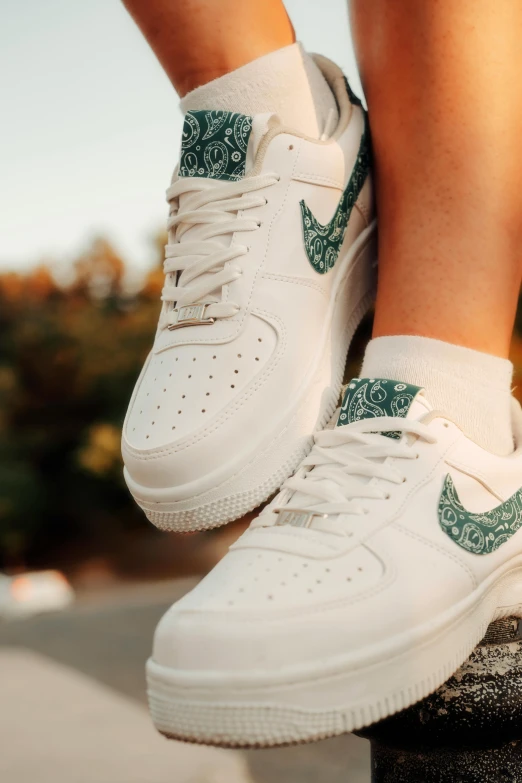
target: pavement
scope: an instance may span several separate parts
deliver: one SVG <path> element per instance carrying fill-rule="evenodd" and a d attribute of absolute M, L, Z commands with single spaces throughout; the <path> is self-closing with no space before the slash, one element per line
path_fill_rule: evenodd
<path fill-rule="evenodd" d="M 124 586 L 83 596 L 71 610 L 0 625 L 0 689 L 2 708 L 0 715 L 0 783 L 198 783 L 370 783 L 369 743 L 351 735 L 299 747 L 242 752 L 196 746 L 165 740 L 152 727 L 146 709 L 144 663 L 149 654 L 153 629 L 166 608 L 194 584 L 195 580 L 186 579 L 149 585 Z"/>

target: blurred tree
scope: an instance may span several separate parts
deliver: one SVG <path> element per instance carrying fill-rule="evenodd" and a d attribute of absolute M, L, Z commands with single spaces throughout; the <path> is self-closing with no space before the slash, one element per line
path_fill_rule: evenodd
<path fill-rule="evenodd" d="M 103 548 L 107 541 L 124 530 L 144 524 L 141 513 L 135 506 L 124 485 L 119 447 L 119 434 L 130 392 L 151 344 L 157 320 L 159 304 L 157 282 L 162 270 L 151 270 L 140 291 L 130 297 L 125 290 L 125 264 L 107 241 L 98 238 L 73 264 L 73 277 L 65 286 L 58 283 L 47 267 L 41 267 L 25 275 L 10 273 L 0 276 L 0 566 L 32 562 L 75 540 L 83 540 L 86 551 Z"/>

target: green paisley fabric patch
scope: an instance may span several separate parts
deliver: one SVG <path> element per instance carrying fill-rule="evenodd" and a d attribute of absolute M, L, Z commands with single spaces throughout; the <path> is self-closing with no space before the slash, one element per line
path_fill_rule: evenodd
<path fill-rule="evenodd" d="M 462 548 L 471 553 L 479 555 L 489 554 L 497 549 L 509 539 L 522 525 L 522 490 L 519 490 L 506 501 L 490 511 L 479 513 L 471 513 L 467 511 L 461 502 L 451 476 L 447 474 L 443 487 L 439 502 L 438 512 L 440 525 L 444 532 Z"/>
<path fill-rule="evenodd" d="M 363 108 L 364 116 L 364 128 L 355 164 L 352 173 L 333 217 L 327 224 L 321 224 L 315 217 L 303 199 L 300 203 L 302 218 L 305 249 L 308 259 L 315 270 L 320 274 L 325 274 L 335 265 L 342 244 L 353 206 L 357 200 L 370 170 L 371 162 L 371 146 L 369 126 L 367 113 Z M 345 84 L 349 99 L 352 104 L 362 108 L 362 103 L 352 90 L 346 77 Z"/>
<path fill-rule="evenodd" d="M 364 111 L 364 127 L 356 160 L 351 175 L 334 214 L 332 218 L 328 223 L 323 225 L 317 220 L 304 200 L 300 200 L 305 250 L 308 258 L 315 271 L 321 274 L 327 273 L 335 264 L 343 242 L 345 233 L 353 207 L 360 194 L 370 170 L 371 158 L 371 148 L 369 127 L 367 113 Z"/>
<path fill-rule="evenodd" d="M 405 418 L 416 395 L 420 392 L 421 388 L 413 385 L 385 379 L 354 378 L 348 384 L 345 391 L 339 416 L 337 426 L 341 426 L 365 419 L 387 416 Z M 385 435 L 396 439 L 400 438 L 400 433 L 394 432 L 386 432 Z"/>
<path fill-rule="evenodd" d="M 244 177 L 245 171 L 247 148 L 252 128 L 252 117 L 235 112 L 198 110 L 188 112 L 185 116 L 182 137 L 182 145 L 179 175 L 185 177 L 201 177 L 231 181 L 237 181 Z"/>

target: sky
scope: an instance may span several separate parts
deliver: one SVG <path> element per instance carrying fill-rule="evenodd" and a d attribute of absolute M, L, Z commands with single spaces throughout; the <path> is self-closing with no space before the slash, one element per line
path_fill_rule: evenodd
<path fill-rule="evenodd" d="M 147 269 L 154 257 L 151 239 L 164 225 L 166 217 L 165 192 L 178 157 L 182 120 L 175 91 L 119 0 L 0 0 L 3 21 L 0 27 L 0 98 L 3 114 L 0 135 L 0 268 L 26 268 L 42 261 L 64 262 L 81 252 L 95 236 L 105 235 L 136 269 Z M 324 53 L 344 69 L 356 91 L 360 90 L 348 28 L 346 0 L 289 0 L 285 2 L 298 36 L 308 50 Z"/>

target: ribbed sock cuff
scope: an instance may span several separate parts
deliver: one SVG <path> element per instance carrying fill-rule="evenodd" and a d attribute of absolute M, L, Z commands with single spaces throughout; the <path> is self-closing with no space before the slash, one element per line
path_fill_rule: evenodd
<path fill-rule="evenodd" d="M 276 113 L 283 124 L 313 138 L 319 138 L 324 130 L 329 114 L 334 113 L 334 121 L 330 120 L 330 126 L 335 128 L 338 112 L 335 97 L 315 61 L 304 49 L 300 43 L 296 43 L 263 56 L 188 93 L 180 102 L 182 111 L 206 109 L 232 111 L 250 115 L 262 113 Z"/>
<path fill-rule="evenodd" d="M 385 336 L 371 340 L 367 347 L 361 371 L 361 377 L 377 377 L 410 383 L 425 388 L 427 396 L 433 407 L 449 416 L 476 443 L 491 452 L 503 455 L 513 451 L 513 439 L 511 415 L 511 388 L 513 367 L 510 361 L 471 349 L 429 338 L 413 336 Z"/>

